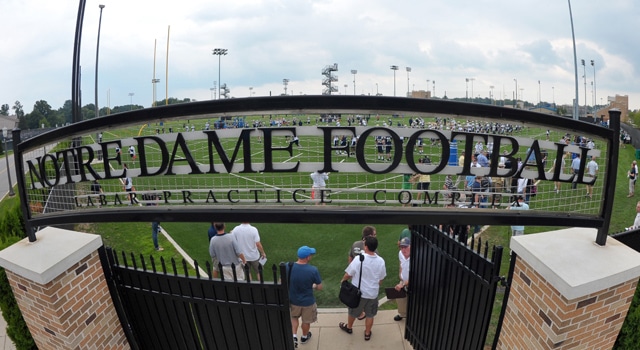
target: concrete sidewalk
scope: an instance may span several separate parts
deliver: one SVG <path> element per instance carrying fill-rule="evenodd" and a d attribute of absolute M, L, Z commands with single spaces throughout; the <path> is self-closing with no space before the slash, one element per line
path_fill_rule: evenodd
<path fill-rule="evenodd" d="M 15 350 L 16 348 L 12 341 L 7 337 L 6 332 L 7 325 L 6 322 L 3 317 L 0 316 L 0 350 Z"/>
<path fill-rule="evenodd" d="M 404 339 L 404 334 L 405 320 L 397 321 L 393 319 L 397 312 L 396 310 L 389 310 L 379 311 L 375 318 L 372 330 L 372 335 L 369 341 L 364 341 L 364 325 L 365 321 L 356 320 L 353 326 L 353 333 L 349 334 L 343 331 L 339 327 L 339 322 L 347 322 L 347 308 L 340 309 L 319 309 L 318 322 L 311 325 L 310 331 L 313 335 L 309 343 L 299 344 L 297 349 L 320 350 L 353 349 L 401 349 L 408 350 L 413 349 L 409 343 Z M 298 330 L 298 340 L 301 336 L 301 330 Z"/>

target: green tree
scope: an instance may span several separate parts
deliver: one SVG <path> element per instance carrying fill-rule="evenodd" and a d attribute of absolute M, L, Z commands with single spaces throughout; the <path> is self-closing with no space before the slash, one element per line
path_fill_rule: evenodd
<path fill-rule="evenodd" d="M 71 123 L 72 121 L 72 107 L 71 100 L 66 100 L 63 105 L 63 106 L 58 109 L 57 111 L 60 116 L 61 116 L 63 123 Z"/>
<path fill-rule="evenodd" d="M 8 116 L 9 109 L 10 109 L 8 104 L 3 104 L 0 108 L 0 115 Z"/>
<path fill-rule="evenodd" d="M 14 113 L 18 119 L 24 117 L 25 113 L 24 114 L 23 106 L 19 101 L 15 101 L 14 105 L 12 108 L 14 111 Z"/>

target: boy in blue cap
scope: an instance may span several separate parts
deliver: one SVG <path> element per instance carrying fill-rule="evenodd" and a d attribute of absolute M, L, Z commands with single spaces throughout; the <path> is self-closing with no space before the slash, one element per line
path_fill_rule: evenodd
<path fill-rule="evenodd" d="M 301 327 L 302 331 L 301 343 L 304 344 L 308 342 L 312 335 L 310 331 L 310 324 L 317 321 L 317 307 L 314 295 L 313 290 L 322 290 L 322 281 L 318 269 L 308 263 L 316 253 L 316 249 L 306 246 L 299 247 L 297 254 L 298 260 L 294 263 L 287 264 L 287 275 L 289 287 L 290 307 L 292 320 L 292 327 L 294 342 L 296 348 L 298 344 L 297 333 L 299 322 L 299 318 L 303 318 Z"/>

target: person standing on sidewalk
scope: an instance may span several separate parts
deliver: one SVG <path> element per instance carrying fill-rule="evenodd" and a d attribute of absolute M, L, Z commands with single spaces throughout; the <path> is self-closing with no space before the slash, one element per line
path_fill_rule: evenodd
<path fill-rule="evenodd" d="M 234 281 L 234 270 L 236 275 L 237 281 L 245 281 L 243 269 L 243 265 L 246 264 L 246 260 L 244 256 L 240 251 L 235 237 L 225 232 L 226 225 L 221 222 L 214 222 L 213 225 L 217 233 L 210 239 L 209 252 L 214 266 L 213 271 L 213 278 L 219 278 L 219 265 L 221 265 L 223 274 L 225 279 L 230 281 Z"/>
<path fill-rule="evenodd" d="M 398 291 L 404 290 L 406 293 L 409 282 L 409 277 L 410 255 L 411 241 L 410 237 L 405 237 L 400 240 L 399 244 L 400 250 L 398 255 L 399 257 L 399 271 L 400 281 L 394 288 Z M 408 296 L 395 299 L 398 307 L 398 314 L 394 318 L 395 321 L 399 321 L 406 317 L 407 313 L 407 306 Z"/>
<path fill-rule="evenodd" d="M 249 277 L 252 278 L 252 274 L 254 271 L 257 277 L 258 277 L 260 263 L 260 259 L 265 259 L 266 255 L 263 247 L 260 241 L 260 237 L 258 229 L 247 222 L 244 222 L 236 227 L 230 232 L 236 238 L 240 251 L 244 254 L 247 264 L 250 268 L 250 273 Z"/>
<path fill-rule="evenodd" d="M 359 259 L 354 259 L 345 270 L 345 274 L 339 283 L 350 279 L 354 285 L 359 288 L 362 294 L 358 307 L 348 309 L 348 316 L 347 323 L 339 322 L 339 328 L 349 334 L 353 332 L 352 327 L 355 320 L 364 310 L 366 316 L 364 338 L 367 341 L 371 339 L 372 334 L 371 330 L 378 310 L 378 295 L 380 286 L 386 276 L 386 268 L 384 259 L 375 253 L 378 245 L 378 241 L 376 237 L 369 236 L 364 239 L 364 262 Z M 362 275 L 359 273 L 362 266 Z"/>
<path fill-rule="evenodd" d="M 297 334 L 300 317 L 302 320 L 301 328 L 302 330 L 301 343 L 304 344 L 308 342 L 312 335 L 310 331 L 310 324 L 317 321 L 317 306 L 313 290 L 323 290 L 322 281 L 318 270 L 316 267 L 309 264 L 312 256 L 316 254 L 316 249 L 305 246 L 299 248 L 297 253 L 298 259 L 295 263 L 289 263 L 287 266 L 287 274 L 289 289 L 291 319 L 294 344 L 297 348 L 298 343 Z"/>

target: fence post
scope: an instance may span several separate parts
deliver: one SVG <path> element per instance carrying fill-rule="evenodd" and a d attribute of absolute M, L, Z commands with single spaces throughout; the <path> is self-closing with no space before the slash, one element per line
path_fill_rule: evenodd
<path fill-rule="evenodd" d="M 38 348 L 44 349 L 108 348 L 113 349 L 131 349 L 115 310 L 104 274 L 98 250 L 102 245 L 101 236 L 49 227 L 37 232 L 38 240 L 34 242 L 24 239 L 0 252 L 0 266 L 6 269 L 8 279 L 25 321 Z"/>
<path fill-rule="evenodd" d="M 594 244 L 593 239 L 596 229 L 571 228 L 562 230 L 512 237 L 510 247 L 517 255 L 510 292 L 497 349 L 552 348 L 569 348 L 612 349 L 634 296 L 640 272 L 640 254 L 610 236 L 606 245 Z"/>

